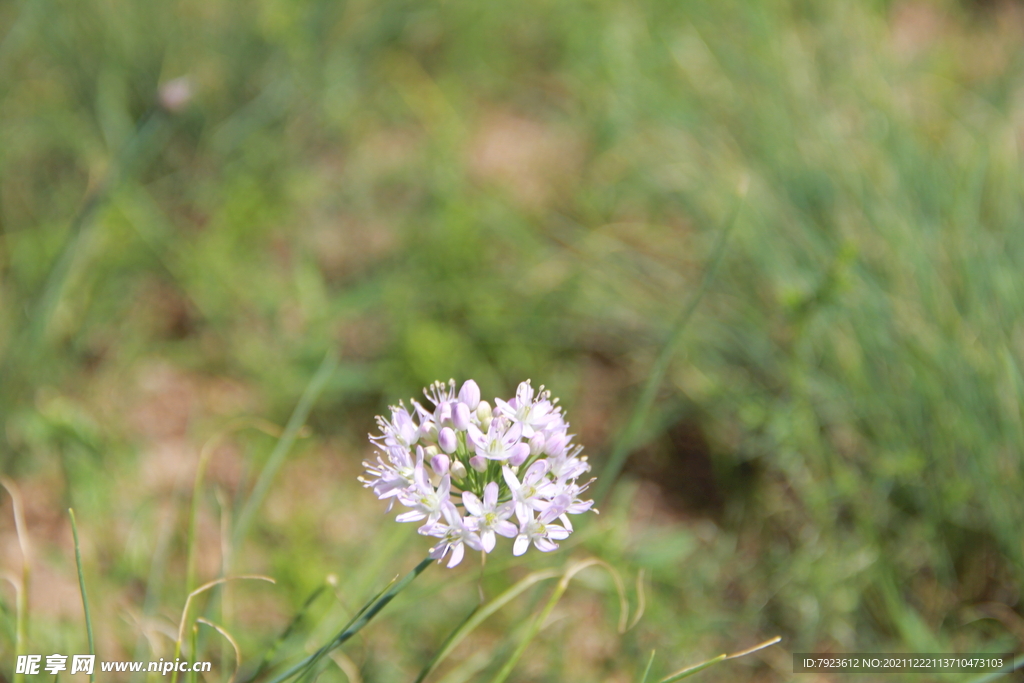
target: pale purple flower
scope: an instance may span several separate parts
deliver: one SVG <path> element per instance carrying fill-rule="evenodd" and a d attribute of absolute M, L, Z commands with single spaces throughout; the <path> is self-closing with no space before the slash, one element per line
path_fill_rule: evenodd
<path fill-rule="evenodd" d="M 528 510 L 544 511 L 550 506 L 548 495 L 552 488 L 551 484 L 546 477 L 548 465 L 545 460 L 538 460 L 529 467 L 525 473 L 521 482 L 508 466 L 503 466 L 502 473 L 513 498 L 517 516 L 521 521 L 528 516 Z"/>
<path fill-rule="evenodd" d="M 455 385 L 454 380 L 450 380 L 447 384 L 439 381 L 434 383 L 429 387 L 429 391 L 424 389 L 425 396 L 436 406 L 432 416 L 435 423 L 439 429 L 443 426 L 450 425 L 452 420 L 453 405 L 455 401 Z"/>
<path fill-rule="evenodd" d="M 543 552 L 549 552 L 557 549 L 558 545 L 554 541 L 563 540 L 569 536 L 571 532 L 560 525 L 550 523 L 557 516 L 552 509 L 541 514 L 539 518 L 535 519 L 532 510 L 521 522 L 519 533 L 514 541 L 513 554 L 518 557 L 527 551 L 531 543 L 539 550 Z"/>
<path fill-rule="evenodd" d="M 484 551 L 490 553 L 493 549 L 496 542 L 495 533 L 510 538 L 515 537 L 517 533 L 517 527 L 507 520 L 513 515 L 514 505 L 510 502 L 498 504 L 499 487 L 497 482 L 490 482 L 485 486 L 482 501 L 472 492 L 463 492 L 462 497 L 463 504 L 469 516 L 466 521 L 479 535 Z"/>
<path fill-rule="evenodd" d="M 491 460 L 508 460 L 514 453 L 514 449 L 518 446 L 522 431 L 521 425 L 517 423 L 510 424 L 505 420 L 496 419 L 491 421 L 486 435 L 474 425 L 470 425 L 467 434 L 475 449 L 476 454 Z"/>
<path fill-rule="evenodd" d="M 536 401 L 534 401 L 534 391 L 529 379 L 519 385 L 515 398 L 508 402 L 495 398 L 496 409 L 503 415 L 522 427 L 522 433 L 525 438 L 531 438 L 535 432 L 544 430 L 561 422 L 560 408 L 556 408 L 548 398 L 549 394 L 542 387 Z"/>
<path fill-rule="evenodd" d="M 483 550 L 479 535 L 467 526 L 455 506 L 450 503 L 442 508 L 443 523 L 425 525 L 419 529 L 419 533 L 437 537 L 442 539 L 430 549 L 429 557 L 440 561 L 446 554 L 452 552 L 446 567 L 451 568 L 459 564 L 463 559 L 466 545 L 475 550 Z"/>
<path fill-rule="evenodd" d="M 426 519 L 428 525 L 435 523 L 441 517 L 443 508 L 449 503 L 450 489 L 450 475 L 443 476 L 437 490 L 432 486 L 421 463 L 418 463 L 415 472 L 415 478 L 413 486 L 398 493 L 398 500 L 410 510 L 397 516 L 395 521 L 402 522 L 411 522 Z"/>
<path fill-rule="evenodd" d="M 369 477 L 359 477 L 359 481 L 365 486 L 372 489 L 379 499 L 383 499 L 397 496 L 400 492 L 414 485 L 416 464 L 412 459 L 410 452 L 406 449 L 399 446 L 387 447 L 388 462 L 384 462 L 378 454 L 376 464 L 366 460 L 363 464 Z M 417 447 L 417 460 L 422 463 L 423 453 L 422 448 Z M 389 503 L 389 512 L 391 508 Z"/>
<path fill-rule="evenodd" d="M 590 483 L 580 485 L 576 480 L 590 469 L 581 447 L 573 444 L 562 411 L 543 386 L 536 393 L 529 381 L 521 383 L 511 401 L 495 400 L 495 408 L 481 398 L 478 384 L 468 379 L 456 395 L 454 380 L 433 383 L 424 392 L 432 411 L 412 399 L 411 406 L 390 407 L 390 418 L 377 417 L 380 433 L 369 437 L 378 450 L 375 459 L 364 462 L 365 474 L 358 479 L 381 499 L 389 499 L 389 511 L 396 500 L 406 509 L 395 518 L 401 522 L 422 522 L 418 533 L 441 539 L 431 548 L 430 557 L 441 560 L 447 557 L 449 568 L 461 563 L 467 548 L 488 553 L 496 548 L 498 535 L 514 539 L 514 555 L 521 555 L 532 545 L 547 553 L 574 530 L 568 516 L 591 510 L 594 502 L 580 498 Z M 463 512 L 455 505 L 455 500 L 461 500 Z"/>
<path fill-rule="evenodd" d="M 392 447 L 398 446 L 409 450 L 418 440 L 420 436 L 420 427 L 402 404 L 398 407 L 391 406 L 391 421 L 387 420 L 381 416 L 376 417 L 378 426 L 382 433 L 376 436 L 371 435 L 370 440 L 382 450 Z"/>
<path fill-rule="evenodd" d="M 590 470 L 590 466 L 586 459 L 577 457 L 578 453 L 582 451 L 582 447 L 575 447 L 572 453 L 563 452 L 560 456 L 550 456 L 546 460 L 549 464 L 549 468 L 548 473 L 554 480 L 559 481 L 573 480 L 584 474 Z"/>

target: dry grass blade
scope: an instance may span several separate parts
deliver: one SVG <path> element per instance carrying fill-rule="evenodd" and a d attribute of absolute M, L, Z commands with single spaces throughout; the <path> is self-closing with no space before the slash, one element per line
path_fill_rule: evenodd
<path fill-rule="evenodd" d="M 357 666 L 349 657 L 342 652 L 337 650 L 330 653 L 329 657 L 341 670 L 345 675 L 350 683 L 362 683 L 362 679 Z"/>
<path fill-rule="evenodd" d="M 662 680 L 660 683 L 672 683 L 695 674 L 704 669 L 726 660 L 742 657 L 775 644 L 781 641 L 781 637 L 777 636 L 773 638 L 747 649 L 731 654 L 723 654 L 690 667 L 685 668 L 677 672 Z"/>
<path fill-rule="evenodd" d="M 241 667 L 241 651 L 237 642 L 228 631 L 219 625 L 202 617 L 198 617 L 197 622 L 213 628 L 228 641 L 234 650 L 235 658 L 235 668 L 228 682 L 233 683 Z M 196 654 L 193 652 L 193 658 Z"/>
<path fill-rule="evenodd" d="M 207 440 L 202 447 L 197 465 L 192 494 L 187 541 L 186 584 L 186 591 L 192 591 L 195 585 L 196 555 L 195 542 L 200 490 L 203 484 L 206 469 L 216 449 L 228 435 L 247 428 L 256 429 L 272 437 L 280 439 L 283 434 L 283 429 L 274 423 L 259 418 L 245 417 L 232 420 Z M 296 436 L 300 438 L 306 435 L 300 430 Z"/>
<path fill-rule="evenodd" d="M 16 534 L 22 555 L 22 574 L 19 582 L 15 584 L 16 596 L 16 619 L 15 656 L 23 654 L 26 640 L 28 615 L 28 591 L 30 580 L 30 549 L 27 531 L 24 519 L 24 508 L 20 490 L 12 480 L 0 475 L 0 483 L 11 497 Z M 24 680 L 24 674 L 14 674 L 14 681 Z"/>
<path fill-rule="evenodd" d="M 184 638 L 187 619 L 193 598 L 214 587 L 232 580 L 257 580 L 266 581 L 273 584 L 276 583 L 274 579 L 263 575 L 241 575 L 232 577 L 224 577 L 207 583 L 192 591 L 188 596 L 185 602 L 179 627 L 175 647 L 174 658 L 176 659 L 180 656 L 182 643 Z M 172 680 L 172 683 L 176 683 L 177 677 L 177 670 Z"/>
<path fill-rule="evenodd" d="M 641 568 L 638 572 L 637 576 L 636 585 L 637 599 L 638 601 L 637 610 L 629 624 L 626 630 L 630 630 L 635 627 L 644 614 L 646 606 L 646 596 L 644 582 L 646 572 L 645 568 Z"/>

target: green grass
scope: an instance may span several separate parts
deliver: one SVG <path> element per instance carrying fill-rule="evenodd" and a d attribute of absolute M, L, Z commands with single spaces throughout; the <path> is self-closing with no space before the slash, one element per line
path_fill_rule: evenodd
<path fill-rule="evenodd" d="M 262 0 L 243 9 L 222 0 L 181 3 L 24 1 L 0 4 L 0 470 L 22 488 L 34 561 L 25 652 L 85 652 L 82 615 L 58 609 L 38 591 L 76 591 L 72 537 L 62 511 L 73 506 L 82 521 L 81 556 L 99 659 L 168 657 L 167 622 L 175 624 L 190 589 L 219 577 L 222 566 L 275 577 L 277 586 L 232 585 L 192 608 L 236 638 L 249 672 L 301 608 L 308 612 L 275 650 L 286 667 L 331 639 L 367 599 L 422 558 L 425 539 L 385 518 L 378 502 L 355 484 L 374 413 L 436 379 L 475 377 L 488 397 L 505 394 L 527 376 L 553 389 L 599 472 L 624 433 L 630 459 L 601 513 L 554 556 L 492 557 L 486 568 L 427 572 L 342 649 L 365 681 L 413 680 L 481 598 L 492 600 L 528 575 L 594 556 L 614 566 L 631 586 L 642 568 L 648 578 L 645 616 L 620 637 L 615 587 L 597 572 L 580 574 L 507 679 L 511 681 L 660 680 L 677 670 L 782 635 L 782 645 L 701 671 L 701 680 L 790 680 L 789 651 L 1021 651 L 1024 571 L 1024 309 L 1019 85 L 1024 59 L 1014 6 L 784 1 L 441 3 Z M 428 680 L 490 680 L 501 673 L 549 592 L 539 585 L 484 620 Z M 262 418 L 280 425 L 307 409 L 311 436 L 286 444 L 253 430 L 231 432 L 213 452 L 192 514 L 193 467 L 205 442 L 239 418 Z M 749 189 L 718 269 L 677 340 L 672 330 L 712 266 L 714 247 L 744 181 Z M 9 676 L 20 631 L 14 590 L 0 589 L 0 676 Z M 186 74 L 195 86 L 192 103 L 175 115 L 155 108 L 160 84 Z M 196 640 L 225 672 L 234 668 L 234 652 L 208 627 Z M 340 358 L 317 399 L 296 408 L 329 351 Z M 14 538 L 11 505 L 0 497 L 0 538 Z M 708 446 L 694 453 L 679 446 L 680 430 L 699 433 Z M 301 606 L 333 574 L 334 599 Z M 0 556 L 0 572 L 21 576 L 20 557 Z M 348 678 L 333 661 L 320 680 Z"/>

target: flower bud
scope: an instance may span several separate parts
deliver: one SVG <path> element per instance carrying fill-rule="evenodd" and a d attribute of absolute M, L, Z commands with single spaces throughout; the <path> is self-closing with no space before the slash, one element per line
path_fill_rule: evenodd
<path fill-rule="evenodd" d="M 440 454 L 440 451 L 437 446 L 429 445 L 424 450 L 425 457 L 429 459 L 436 455 Z"/>
<path fill-rule="evenodd" d="M 537 431 L 529 440 L 529 452 L 533 457 L 543 453 L 546 440 L 543 434 Z"/>
<path fill-rule="evenodd" d="M 476 411 L 479 422 L 483 425 L 488 425 L 492 418 L 492 410 L 490 404 L 486 401 L 480 401 Z"/>
<path fill-rule="evenodd" d="M 470 379 L 465 382 L 460 389 L 458 397 L 460 402 L 464 403 L 470 411 L 477 409 L 480 402 L 481 395 L 480 390 L 477 384 L 474 380 Z"/>
<path fill-rule="evenodd" d="M 565 432 L 556 432 L 547 439 L 544 450 L 545 452 L 554 457 L 559 457 L 564 453 L 569 442 L 570 438 Z"/>
<path fill-rule="evenodd" d="M 453 479 L 458 481 L 464 479 L 468 473 L 462 462 L 456 460 L 450 464 L 450 473 Z"/>
<path fill-rule="evenodd" d="M 465 403 L 459 402 L 454 405 L 452 416 L 452 422 L 454 427 L 461 431 L 467 430 L 471 422 L 471 410 Z"/>
<path fill-rule="evenodd" d="M 511 453 L 509 459 L 509 463 L 514 466 L 522 465 L 530 455 L 530 447 L 528 444 L 520 442 L 510 449 Z"/>
<path fill-rule="evenodd" d="M 436 441 L 438 433 L 437 425 L 434 422 L 430 421 L 423 424 L 420 428 L 420 438 L 427 441 Z"/>
<path fill-rule="evenodd" d="M 443 401 L 437 405 L 434 414 L 434 422 L 438 425 L 442 426 L 450 424 L 452 419 L 452 403 L 445 401 Z"/>
<path fill-rule="evenodd" d="M 443 427 L 438 434 L 438 443 L 442 451 L 447 454 L 453 453 L 457 447 L 457 440 L 455 432 L 450 427 Z"/>
<path fill-rule="evenodd" d="M 431 466 L 435 473 L 442 476 L 449 472 L 450 464 L 450 460 L 448 456 L 443 454 L 438 454 L 433 456 L 430 462 Z"/>
<path fill-rule="evenodd" d="M 477 455 L 470 458 L 469 463 L 472 468 L 478 472 L 484 472 L 487 468 L 487 459 L 482 456 Z"/>

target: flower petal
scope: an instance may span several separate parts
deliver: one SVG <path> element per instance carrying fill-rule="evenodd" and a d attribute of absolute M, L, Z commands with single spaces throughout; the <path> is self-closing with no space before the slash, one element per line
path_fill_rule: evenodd
<path fill-rule="evenodd" d="M 462 543 L 457 543 L 452 545 L 452 554 L 447 565 L 448 569 L 458 565 L 462 561 L 465 550 Z"/>
<path fill-rule="evenodd" d="M 482 516 L 484 513 L 484 509 L 478 497 L 471 492 L 467 491 L 462 493 L 462 501 L 465 508 L 472 516 Z"/>

